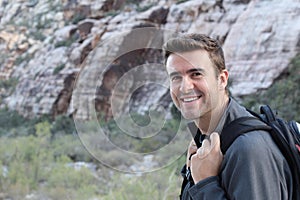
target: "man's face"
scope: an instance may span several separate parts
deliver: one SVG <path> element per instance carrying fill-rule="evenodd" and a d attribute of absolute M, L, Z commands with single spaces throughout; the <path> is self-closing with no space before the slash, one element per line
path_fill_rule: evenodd
<path fill-rule="evenodd" d="M 225 75 L 222 73 L 217 77 L 213 64 L 211 61 L 207 52 L 203 50 L 196 50 L 182 53 L 173 53 L 167 58 L 166 67 L 170 81 L 170 88 L 171 96 L 175 105 L 186 119 L 198 119 L 205 116 L 206 114 L 210 114 L 213 109 L 217 108 L 224 99 L 225 91 L 225 87 L 227 83 L 227 70 Z M 224 80 L 222 76 L 226 76 Z"/>

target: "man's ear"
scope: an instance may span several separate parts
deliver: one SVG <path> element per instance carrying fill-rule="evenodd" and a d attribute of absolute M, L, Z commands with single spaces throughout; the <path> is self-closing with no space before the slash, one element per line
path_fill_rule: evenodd
<path fill-rule="evenodd" d="M 228 80 L 229 74 L 227 70 L 228 69 L 225 69 L 221 71 L 219 75 L 219 85 L 220 89 L 225 89 L 228 83 Z"/>

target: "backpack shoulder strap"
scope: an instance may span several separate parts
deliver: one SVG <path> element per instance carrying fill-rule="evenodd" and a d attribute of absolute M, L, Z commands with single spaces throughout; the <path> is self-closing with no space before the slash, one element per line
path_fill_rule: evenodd
<path fill-rule="evenodd" d="M 225 154 L 227 150 L 237 137 L 251 131 L 258 130 L 264 130 L 268 131 L 272 128 L 266 124 L 259 119 L 255 117 L 249 117 L 251 116 L 247 117 L 244 117 L 238 118 L 230 123 L 226 126 L 223 129 L 221 133 L 221 150 L 223 154 Z"/>
<path fill-rule="evenodd" d="M 194 122 L 190 122 L 192 123 L 188 123 L 188 127 L 190 132 L 192 135 L 196 144 L 197 148 L 200 148 L 202 144 L 201 141 L 204 140 L 200 137 L 203 137 L 200 135 L 202 135 L 200 131 L 196 125 L 195 126 Z"/>
<path fill-rule="evenodd" d="M 272 122 L 276 121 L 276 117 L 277 113 L 274 112 L 269 105 L 264 105 L 260 107 L 260 113 L 264 115 L 266 119 L 265 119 L 266 121 L 271 123 Z"/>

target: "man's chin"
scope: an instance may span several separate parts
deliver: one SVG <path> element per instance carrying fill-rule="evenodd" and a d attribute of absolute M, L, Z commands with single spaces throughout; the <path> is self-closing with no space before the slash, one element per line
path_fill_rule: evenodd
<path fill-rule="evenodd" d="M 182 113 L 182 115 L 185 119 L 190 120 L 200 119 L 199 118 L 200 116 L 198 112 L 198 114 L 190 113 Z"/>

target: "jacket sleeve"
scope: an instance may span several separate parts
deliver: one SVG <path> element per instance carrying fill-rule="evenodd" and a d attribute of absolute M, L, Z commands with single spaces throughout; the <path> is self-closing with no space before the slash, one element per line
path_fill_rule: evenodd
<path fill-rule="evenodd" d="M 224 199 L 263 200 L 270 199 L 274 200 L 291 199 L 288 195 L 292 187 L 290 171 L 286 162 L 279 150 L 267 133 L 259 131 L 248 133 L 237 138 L 227 151 L 221 167 L 221 172 L 219 177 L 210 177 L 199 182 L 188 190 L 192 200 L 201 199 L 210 199 L 219 200 Z"/>
<path fill-rule="evenodd" d="M 188 192 L 189 192 L 190 198 L 194 200 L 200 200 L 198 199 L 205 200 L 210 200 L 215 199 L 213 200 L 222 199 L 227 199 L 225 196 L 225 192 L 221 186 L 220 185 L 220 181 L 218 176 L 213 176 L 208 178 L 207 178 L 199 182 L 195 185 L 190 188 Z"/>

